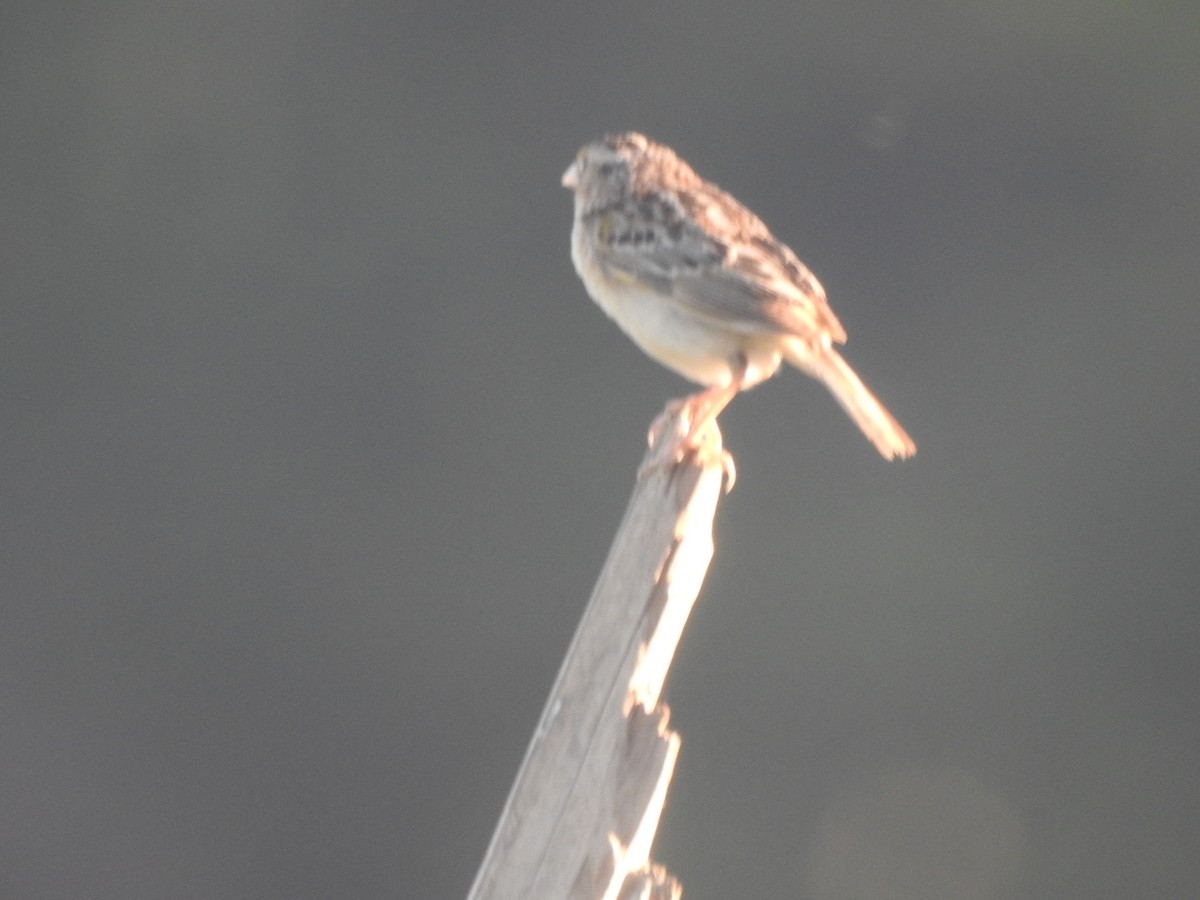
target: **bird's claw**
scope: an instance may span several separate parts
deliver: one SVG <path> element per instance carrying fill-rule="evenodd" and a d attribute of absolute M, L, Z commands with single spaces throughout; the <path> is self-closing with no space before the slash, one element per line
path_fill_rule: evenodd
<path fill-rule="evenodd" d="M 720 432 L 714 420 L 705 421 L 698 430 L 694 428 L 693 418 L 695 411 L 690 397 L 671 401 L 652 423 L 648 435 L 648 443 L 652 450 L 639 468 L 638 479 L 644 478 L 658 469 L 669 471 L 689 456 L 695 456 L 699 465 L 707 466 L 715 455 L 718 459 L 723 475 L 725 493 L 731 490 L 736 479 L 736 470 L 732 456 L 724 449 Z"/>

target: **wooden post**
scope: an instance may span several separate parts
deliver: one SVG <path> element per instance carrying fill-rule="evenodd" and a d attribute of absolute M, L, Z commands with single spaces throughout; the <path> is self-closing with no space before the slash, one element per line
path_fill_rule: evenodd
<path fill-rule="evenodd" d="M 662 450 L 683 425 L 669 417 L 648 453 L 613 545 L 551 692 L 467 900 L 622 900 L 626 898 L 678 898 L 682 887 L 660 866 L 650 864 L 649 853 L 680 745 L 679 736 L 667 728 L 668 710 L 658 699 L 677 645 L 713 553 L 712 522 L 726 475 L 732 484 L 732 466 L 714 422 L 705 432 L 703 448 L 679 462 L 662 461 Z"/>

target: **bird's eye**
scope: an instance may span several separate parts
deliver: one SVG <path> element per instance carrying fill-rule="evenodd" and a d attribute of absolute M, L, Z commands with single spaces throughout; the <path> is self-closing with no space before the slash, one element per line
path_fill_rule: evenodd
<path fill-rule="evenodd" d="M 615 164 L 606 162 L 600 165 L 599 169 L 599 173 L 604 176 L 611 175 L 615 169 Z"/>

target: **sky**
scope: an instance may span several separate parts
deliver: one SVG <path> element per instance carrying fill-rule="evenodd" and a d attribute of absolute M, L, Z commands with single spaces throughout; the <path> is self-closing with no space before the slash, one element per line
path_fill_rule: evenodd
<path fill-rule="evenodd" d="M 1194 355 L 1200 332 L 1200 7 L 1179 2 L 677 2 L 588 4 L 112 2 L 96 5 L 11 2 L 0 16 L 0 600 L 0 897 L 464 897 L 633 485 L 650 420 L 689 385 L 641 354 L 588 298 L 569 261 L 571 199 L 558 180 L 582 142 L 634 128 L 664 142 L 755 211 L 815 272 L 849 335 L 844 354 L 918 442 L 915 460 L 885 464 L 821 387 L 792 370 L 736 399 L 720 420 L 740 478 L 718 512 L 715 557 L 665 691 L 682 748 L 653 855 L 684 883 L 686 898 L 1185 898 L 1200 895 L 1200 370 Z"/>

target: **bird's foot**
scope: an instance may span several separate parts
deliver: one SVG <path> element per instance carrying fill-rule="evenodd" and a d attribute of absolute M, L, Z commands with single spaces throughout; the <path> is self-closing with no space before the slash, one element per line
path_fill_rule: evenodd
<path fill-rule="evenodd" d="M 685 459 L 693 456 L 698 466 L 707 467 L 715 460 L 722 468 L 726 492 L 731 490 L 736 479 L 736 472 L 732 456 L 723 447 L 722 437 L 714 417 L 707 415 L 702 405 L 696 402 L 698 398 L 706 399 L 702 394 L 670 401 L 649 428 L 648 441 L 651 450 L 639 469 L 638 478 L 643 478 L 657 470 L 671 470 Z"/>

